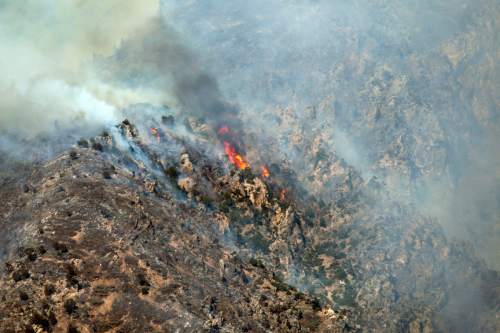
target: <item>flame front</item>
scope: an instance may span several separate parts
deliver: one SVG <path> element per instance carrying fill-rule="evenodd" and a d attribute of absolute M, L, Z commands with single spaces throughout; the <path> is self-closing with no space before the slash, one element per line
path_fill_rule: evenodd
<path fill-rule="evenodd" d="M 231 143 L 227 141 L 224 141 L 224 148 L 225 152 L 229 159 L 229 161 L 239 169 L 243 170 L 250 167 L 248 163 L 244 158 L 244 157 L 237 153 L 236 149 L 231 144 Z"/>
<path fill-rule="evenodd" d="M 261 169 L 261 173 L 264 178 L 268 178 L 270 175 L 270 173 L 267 167 L 266 166 L 262 166 Z"/>

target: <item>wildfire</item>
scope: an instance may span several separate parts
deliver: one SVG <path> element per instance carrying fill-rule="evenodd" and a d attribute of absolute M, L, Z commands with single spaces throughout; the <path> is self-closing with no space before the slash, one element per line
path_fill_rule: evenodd
<path fill-rule="evenodd" d="M 154 137 L 155 135 L 158 144 L 162 143 L 161 142 L 160 134 L 157 128 L 153 127 L 150 128 L 150 132 Z"/>
<path fill-rule="evenodd" d="M 267 167 L 265 166 L 261 166 L 261 174 L 264 178 L 268 178 L 270 175 L 270 173 Z"/>
<path fill-rule="evenodd" d="M 235 165 L 238 169 L 243 170 L 249 168 L 250 166 L 246 159 L 238 152 L 238 146 L 236 143 L 238 139 L 235 132 L 231 131 L 228 125 L 224 125 L 219 128 L 217 132 L 221 141 L 222 141 L 224 146 L 224 150 L 231 164 Z"/>
<path fill-rule="evenodd" d="M 229 161 L 239 169 L 243 170 L 250 167 L 248 163 L 244 158 L 244 157 L 239 154 L 231 143 L 227 141 L 224 141 L 224 148 L 225 152 L 229 159 Z"/>

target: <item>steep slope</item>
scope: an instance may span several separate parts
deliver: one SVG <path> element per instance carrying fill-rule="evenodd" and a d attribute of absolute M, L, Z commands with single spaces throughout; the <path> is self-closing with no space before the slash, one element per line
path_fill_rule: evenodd
<path fill-rule="evenodd" d="M 269 176 L 256 174 L 254 169 L 237 170 L 224 160 L 216 145 L 217 135 L 202 121 L 188 118 L 179 126 L 171 115 L 156 111 L 147 116 L 140 112 L 137 128 L 128 120 L 89 141 L 82 139 L 71 149 L 51 160 L 35 166 L 26 175 L 5 179 L 0 195 L 5 203 L 1 209 L 4 249 L 0 313 L 3 331 L 50 332 L 127 332 L 214 331 L 229 332 L 252 331 L 295 332 L 348 331 L 409 331 L 450 330 L 462 317 L 468 330 L 494 332 L 498 324 L 495 313 L 498 308 L 498 273 L 488 270 L 466 245 L 448 242 L 438 224 L 420 215 L 409 205 L 394 201 L 377 180 L 365 181 L 356 170 L 332 155 L 337 187 L 336 196 L 327 202 L 310 194 L 287 165 L 270 163 Z M 464 308 L 460 297 L 477 298 L 476 309 Z M 257 156 L 258 152 L 247 146 L 247 156 Z M 251 142 L 251 138 L 243 135 L 242 142 Z"/>
<path fill-rule="evenodd" d="M 16 226 L 17 233 L 6 232 L 12 239 L 11 247 L 18 250 L 6 261 L 2 281 L 0 314 L 2 332 L 129 332 L 208 331 L 308 331 L 335 330 L 335 320 L 329 319 L 315 301 L 282 283 L 261 265 L 242 261 L 226 247 L 218 243 L 217 216 L 203 207 L 171 198 L 157 196 L 125 170 L 113 167 L 97 150 L 79 149 L 63 155 L 35 170 L 22 187 L 19 183 L 3 184 L 2 228 Z"/>

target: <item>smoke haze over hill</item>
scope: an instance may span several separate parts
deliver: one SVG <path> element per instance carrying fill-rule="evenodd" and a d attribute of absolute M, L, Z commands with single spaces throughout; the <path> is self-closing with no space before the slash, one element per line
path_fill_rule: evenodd
<path fill-rule="evenodd" d="M 72 149 L 68 162 L 78 164 L 75 175 L 90 175 L 90 180 L 103 186 L 91 170 L 114 162 L 103 178 L 130 182 L 130 192 L 153 186 L 148 193 L 177 213 L 186 202 L 201 207 L 194 220 L 203 220 L 202 214 L 214 213 L 223 233 L 216 238 L 244 258 L 250 254 L 267 259 L 292 287 L 319 298 L 337 311 L 348 309 L 374 331 L 383 327 L 401 331 L 425 327 L 467 331 L 490 325 L 488 320 L 498 308 L 494 278 L 500 268 L 500 7 L 496 0 L 376 0 L 259 0 L 65 1 L 5 1 L 0 4 L 0 152 L 1 178 L 7 183 L 39 163 L 59 156 L 43 170 L 56 176 L 65 164 L 58 154 Z M 51 181 L 41 176 L 36 182 L 50 188 Z M 234 156 L 247 159 L 240 169 L 234 161 Z M 60 178 L 61 184 L 71 187 L 71 178 Z M 225 151 L 230 163 L 220 162 Z M 28 185 L 25 196 L 35 194 Z M 115 212 L 122 209 L 113 201 Z M 261 167 L 268 175 L 258 175 Z M 221 135 L 222 125 L 229 125 Z"/>

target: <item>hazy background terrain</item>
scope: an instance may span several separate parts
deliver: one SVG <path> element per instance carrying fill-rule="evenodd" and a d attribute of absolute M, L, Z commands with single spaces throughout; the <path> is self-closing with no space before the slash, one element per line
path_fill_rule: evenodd
<path fill-rule="evenodd" d="M 249 128 L 265 128 L 269 135 L 288 137 L 273 120 L 276 109 L 287 108 L 298 118 L 298 122 L 309 126 L 311 138 L 321 131 L 325 148 L 338 153 L 367 179 L 374 175 L 384 178 L 399 200 L 408 200 L 416 204 L 424 214 L 437 218 L 449 235 L 472 241 L 491 266 L 500 268 L 500 199 L 499 94 L 499 30 L 500 6 L 494 1 L 330 1 L 234 1 L 224 4 L 219 1 L 163 1 L 164 16 L 180 31 L 186 42 L 203 60 L 206 68 L 216 76 L 223 92 L 232 101 L 239 103 Z M 287 140 L 283 139 L 283 152 L 287 152 Z M 312 119 L 308 110 L 312 108 L 316 110 Z M 292 152 L 288 158 L 297 158 Z"/>

